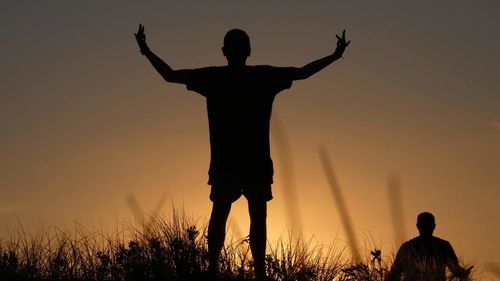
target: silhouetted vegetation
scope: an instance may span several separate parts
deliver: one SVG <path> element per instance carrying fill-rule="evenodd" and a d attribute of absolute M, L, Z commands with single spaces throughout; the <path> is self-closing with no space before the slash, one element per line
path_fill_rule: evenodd
<path fill-rule="evenodd" d="M 0 243 L 0 280 L 164 280 L 210 280 L 206 274 L 208 259 L 205 229 L 184 216 L 174 212 L 172 218 L 167 220 L 154 218 L 146 225 L 126 225 L 112 235 L 108 235 L 101 231 L 91 231 L 81 225 L 76 225 L 73 231 L 64 231 L 57 228 L 32 234 L 24 231 L 21 225 L 7 240 Z M 384 280 L 390 265 L 382 261 L 382 256 L 379 250 L 368 251 L 362 263 L 351 263 L 344 247 L 339 247 L 339 242 L 328 247 L 316 245 L 310 240 L 299 239 L 295 241 L 285 237 L 268 247 L 266 259 L 267 275 L 277 280 L 336 280 L 340 281 L 357 280 Z M 253 265 L 247 239 L 236 240 L 230 240 L 223 249 L 219 266 L 221 280 L 253 280 Z"/>

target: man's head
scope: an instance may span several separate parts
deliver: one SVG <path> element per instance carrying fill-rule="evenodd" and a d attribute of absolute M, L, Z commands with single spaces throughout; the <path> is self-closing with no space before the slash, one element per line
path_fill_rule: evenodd
<path fill-rule="evenodd" d="M 418 215 L 417 219 L 417 223 L 416 225 L 419 231 L 420 235 L 420 236 L 427 237 L 433 236 L 432 235 L 436 225 L 435 224 L 435 219 L 433 215 L 431 213 L 427 212 L 423 212 Z"/>
<path fill-rule="evenodd" d="M 251 49 L 249 36 L 246 33 L 246 32 L 240 29 L 232 29 L 225 34 L 224 40 L 224 44 L 222 48 L 223 54 L 227 59 L 229 65 L 239 66 L 243 66 L 246 64 L 246 60 L 250 54 Z"/>

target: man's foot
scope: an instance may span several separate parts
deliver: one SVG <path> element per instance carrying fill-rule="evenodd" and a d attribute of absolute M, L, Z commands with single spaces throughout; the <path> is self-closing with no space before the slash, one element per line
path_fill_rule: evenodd
<path fill-rule="evenodd" d="M 218 281 L 222 280 L 218 275 L 216 272 L 210 271 L 203 271 L 193 277 L 192 281 Z"/>
<path fill-rule="evenodd" d="M 264 274 L 264 275 L 259 274 L 258 276 L 257 274 L 255 280 L 258 281 L 276 281 L 276 280 Z"/>
<path fill-rule="evenodd" d="M 219 280 L 218 277 L 218 271 L 216 267 L 213 267 L 209 266 L 208 271 L 206 273 L 207 278 L 210 278 L 207 280 Z"/>
<path fill-rule="evenodd" d="M 192 281 L 219 281 L 219 280 L 216 274 L 208 272 L 209 271 L 203 271 L 205 272 L 201 272 L 193 276 Z"/>

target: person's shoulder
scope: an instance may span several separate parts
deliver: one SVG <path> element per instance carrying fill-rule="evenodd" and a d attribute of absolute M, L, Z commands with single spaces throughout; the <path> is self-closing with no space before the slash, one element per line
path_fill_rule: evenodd
<path fill-rule="evenodd" d="M 448 244 L 450 243 L 448 241 L 438 237 L 434 236 L 432 236 L 432 238 L 435 243 Z"/>
<path fill-rule="evenodd" d="M 442 239 L 438 237 L 433 236 L 433 240 L 434 244 L 435 244 L 441 247 L 451 247 L 451 243 L 449 241 Z"/>
<path fill-rule="evenodd" d="M 275 78 L 279 77 L 286 78 L 290 77 L 293 73 L 294 69 L 293 67 L 283 67 L 267 65 L 255 65 L 253 66 L 249 66 L 249 68 L 253 73 L 257 74 L 261 74 L 268 78 L 270 77 Z"/>
<path fill-rule="evenodd" d="M 420 242 L 421 238 L 422 237 L 418 236 L 416 237 L 415 237 L 405 242 L 404 244 L 411 245 L 415 244 Z"/>
<path fill-rule="evenodd" d="M 293 67 L 278 66 L 266 65 L 265 65 L 249 65 L 248 67 L 255 70 L 275 70 L 288 69 Z"/>
<path fill-rule="evenodd" d="M 419 236 L 417 236 L 403 243 L 401 247 L 407 249 L 407 250 L 411 249 L 413 250 L 418 249 L 422 247 L 422 243 L 423 244 L 427 243 Z"/>
<path fill-rule="evenodd" d="M 397 255 L 399 259 L 406 259 L 412 256 L 419 247 L 419 245 L 417 237 L 406 241 L 402 243 L 398 250 Z"/>
<path fill-rule="evenodd" d="M 193 71 L 208 72 L 213 72 L 220 71 L 226 68 L 225 66 L 208 66 L 204 67 L 196 68 L 192 69 Z"/>
<path fill-rule="evenodd" d="M 192 69 L 189 69 L 187 75 L 187 81 L 186 85 L 187 89 L 200 93 L 204 96 L 207 96 L 207 92 L 212 89 L 216 83 L 219 83 L 220 81 L 219 77 L 223 76 L 220 71 L 223 67 L 215 66 L 207 66 L 209 67 L 204 67 Z"/>
<path fill-rule="evenodd" d="M 249 70 L 258 72 L 267 71 L 274 69 L 275 67 L 268 65 L 247 65 L 247 69 Z"/>
<path fill-rule="evenodd" d="M 222 75 L 224 72 L 225 67 L 221 66 L 206 66 L 208 67 L 203 67 L 199 68 L 191 69 L 190 73 L 190 77 L 193 79 L 211 80 L 218 76 Z"/>
<path fill-rule="evenodd" d="M 401 244 L 400 249 L 405 250 L 411 248 L 413 248 L 418 242 L 418 237 L 416 237 L 412 239 L 406 241 Z"/>

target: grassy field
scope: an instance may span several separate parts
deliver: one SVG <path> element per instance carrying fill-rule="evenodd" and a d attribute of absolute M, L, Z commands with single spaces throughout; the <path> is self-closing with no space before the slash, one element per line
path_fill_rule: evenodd
<path fill-rule="evenodd" d="M 208 263 L 205 227 L 196 225 L 194 221 L 174 211 L 172 218 L 150 218 L 147 223 L 135 225 L 122 225 L 121 230 L 111 234 L 106 234 L 101 231 L 91 231 L 81 225 L 76 225 L 73 231 L 65 231 L 54 228 L 36 233 L 26 233 L 21 225 L 5 240 L 0 240 L 0 280 L 191 280 L 210 280 L 206 274 Z M 289 281 L 316 280 L 384 280 L 390 266 L 390 260 L 386 261 L 377 249 L 367 250 L 360 264 L 351 262 L 348 249 L 338 243 L 327 246 L 316 245 L 310 240 L 297 239 L 293 241 L 286 237 L 268 245 L 266 260 L 268 275 L 277 280 Z M 253 280 L 252 261 L 248 243 L 248 239 L 236 240 L 227 237 L 220 264 L 220 280 Z"/>

